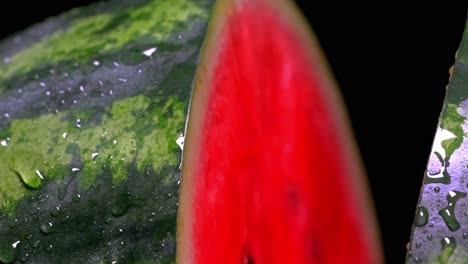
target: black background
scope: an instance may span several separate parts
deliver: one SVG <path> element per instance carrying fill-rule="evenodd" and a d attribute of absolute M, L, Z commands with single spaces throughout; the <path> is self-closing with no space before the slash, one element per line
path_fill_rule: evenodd
<path fill-rule="evenodd" d="M 334 1 L 305 1 L 296 1 L 314 29 L 344 98 L 369 179 L 380 225 L 387 263 L 404 263 L 406 251 L 405 245 L 408 241 L 423 175 L 443 101 L 448 80 L 448 69 L 453 63 L 455 53 L 460 43 L 468 9 L 468 3 L 447 1 L 444 6 L 435 0 L 432 5 L 426 1 L 416 6 L 410 6 L 394 2 L 365 4 Z M 97 1 L 70 1 L 50 0 L 33 2 L 17 1 L 0 4 L 0 39 L 32 24 L 76 6 Z"/>

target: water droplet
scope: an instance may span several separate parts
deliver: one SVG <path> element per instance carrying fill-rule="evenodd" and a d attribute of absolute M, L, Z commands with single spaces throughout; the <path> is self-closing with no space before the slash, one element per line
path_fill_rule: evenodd
<path fill-rule="evenodd" d="M 81 84 L 79 88 L 81 92 L 84 92 L 84 86 L 82 85 Z"/>
<path fill-rule="evenodd" d="M 422 244 L 421 242 L 417 242 L 415 245 L 416 248 L 420 248 Z"/>
<path fill-rule="evenodd" d="M 455 212 L 454 212 L 457 201 L 462 198 L 466 197 L 466 193 L 461 192 L 457 191 L 450 191 L 447 195 L 448 206 L 442 209 L 438 212 L 442 217 L 448 228 L 452 231 L 458 230 L 460 227 L 460 225 L 455 216 Z"/>
<path fill-rule="evenodd" d="M 468 232 L 464 232 L 462 236 L 464 238 L 462 239 L 467 239 L 468 237 Z"/>
<path fill-rule="evenodd" d="M 44 179 L 44 177 L 38 169 L 35 170 L 37 176 L 42 180 Z"/>
<path fill-rule="evenodd" d="M 65 139 L 67 138 L 67 132 L 65 132 L 62 134 L 62 138 Z"/>
<path fill-rule="evenodd" d="M 55 230 L 55 228 L 52 222 L 43 222 L 45 223 L 41 223 L 39 228 L 42 234 L 47 235 L 53 233 Z"/>
<path fill-rule="evenodd" d="M 1 140 L 0 143 L 1 146 L 6 147 L 8 146 L 7 141 L 5 140 Z"/>
<path fill-rule="evenodd" d="M 122 206 L 117 205 L 113 205 L 115 206 L 112 206 L 111 210 L 111 214 L 116 217 L 118 217 L 123 215 L 127 212 L 127 208 Z"/>
<path fill-rule="evenodd" d="M 426 225 L 428 221 L 429 215 L 427 208 L 423 206 L 419 206 L 416 211 L 415 221 L 415 225 L 418 226 L 422 226 Z"/>
<path fill-rule="evenodd" d="M 434 192 L 439 193 L 440 191 L 440 187 L 435 187 L 434 190 Z"/>
<path fill-rule="evenodd" d="M 118 81 L 123 82 L 127 82 L 127 79 L 123 78 L 118 78 Z"/>
<path fill-rule="evenodd" d="M 46 194 L 41 194 L 39 197 L 39 203 L 43 203 L 49 199 L 49 196 Z"/>
<path fill-rule="evenodd" d="M 15 244 L 14 248 L 13 245 L 7 241 L 3 240 L 5 241 L 0 241 L 0 263 L 6 263 L 4 264 L 14 263 L 15 261 L 18 257 L 18 249 Z"/>
<path fill-rule="evenodd" d="M 143 55 L 148 56 L 146 57 L 150 57 L 154 54 L 153 53 L 157 51 L 157 48 L 155 47 L 153 47 L 148 49 L 144 51 L 143 50 Z"/>
<path fill-rule="evenodd" d="M 5 118 L 10 118 L 10 114 L 8 113 L 4 113 Z"/>
<path fill-rule="evenodd" d="M 20 242 L 19 240 L 17 241 L 13 243 L 12 242 L 12 247 L 15 248 L 17 247 Z"/>
<path fill-rule="evenodd" d="M 96 60 L 94 62 L 93 60 L 93 65 L 98 66 L 100 65 L 100 62 Z"/>
<path fill-rule="evenodd" d="M 37 214 L 38 210 L 39 209 L 35 206 L 32 206 L 29 211 L 30 215 L 34 215 Z"/>
<path fill-rule="evenodd" d="M 113 64 L 115 67 L 119 67 L 120 65 L 118 62 L 114 61 Z"/>
<path fill-rule="evenodd" d="M 45 83 L 41 81 L 40 84 L 41 87 L 45 87 L 47 85 Z"/>
<path fill-rule="evenodd" d="M 442 246 L 441 254 L 438 257 L 439 263 L 445 264 L 446 263 L 447 263 L 455 249 L 457 245 L 456 240 L 453 238 L 455 237 L 443 237 L 440 242 Z"/>
<path fill-rule="evenodd" d="M 432 235 L 428 235 L 426 236 L 427 240 L 431 241 L 433 237 Z"/>
<path fill-rule="evenodd" d="M 46 247 L 46 251 L 49 253 L 52 253 L 53 251 L 53 246 L 54 245 L 50 244 Z"/>
<path fill-rule="evenodd" d="M 55 217 L 59 216 L 61 212 L 60 208 L 61 207 L 57 206 L 50 209 L 50 214 Z"/>
<path fill-rule="evenodd" d="M 46 92 L 46 96 L 50 96 L 51 94 L 51 93 L 48 89 Z"/>
<path fill-rule="evenodd" d="M 423 261 L 418 257 L 414 257 L 413 259 L 414 263 L 420 263 Z"/>
<path fill-rule="evenodd" d="M 184 142 L 184 137 L 181 133 L 177 139 L 176 142 L 179 146 L 181 149 L 182 150 L 183 150 Z"/>
<path fill-rule="evenodd" d="M 77 128 L 81 128 L 81 121 L 82 120 L 78 119 L 76 121 L 76 126 Z"/>
<path fill-rule="evenodd" d="M 120 196 L 115 198 L 113 203 L 111 207 L 111 214 L 116 217 L 119 217 L 127 213 L 129 205 L 128 197 L 126 195 L 122 195 Z"/>
<path fill-rule="evenodd" d="M 20 261 L 24 263 L 28 261 L 30 257 L 29 253 L 22 253 L 20 257 Z"/>
<path fill-rule="evenodd" d="M 63 200 L 65 197 L 67 192 L 68 186 L 67 184 L 63 183 L 61 183 L 58 188 L 58 196 L 59 200 Z"/>
<path fill-rule="evenodd" d="M 33 244 L 33 248 L 37 248 L 40 244 L 40 240 L 36 240 Z"/>
<path fill-rule="evenodd" d="M 77 193 L 77 194 L 72 197 L 72 201 L 76 203 L 80 202 L 81 200 L 81 195 Z"/>
<path fill-rule="evenodd" d="M 453 237 L 444 237 L 442 241 L 440 242 L 444 245 L 448 245 L 455 241 Z"/>

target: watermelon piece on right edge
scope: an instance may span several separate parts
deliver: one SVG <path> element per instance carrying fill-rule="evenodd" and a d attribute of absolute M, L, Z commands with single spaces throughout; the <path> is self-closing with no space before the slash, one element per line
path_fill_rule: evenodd
<path fill-rule="evenodd" d="M 101 263 L 136 264 L 175 264 L 176 240 L 176 223 L 180 170 L 181 149 L 177 142 L 184 129 L 192 84 L 213 1 L 209 0 L 111 0 L 77 8 L 41 22 L 0 41 L 0 152 L 0 263 L 71 264 Z"/>
<path fill-rule="evenodd" d="M 467 205 L 468 177 L 468 125 L 467 121 L 468 109 L 468 24 L 465 24 L 464 33 L 455 58 L 455 65 L 451 70 L 452 74 L 449 80 L 444 101 L 427 166 L 421 188 L 410 238 L 410 246 L 407 254 L 406 263 L 430 263 L 451 264 L 468 263 L 468 209 Z"/>
<path fill-rule="evenodd" d="M 342 102 L 311 31 L 294 5 L 288 1 L 248 0 L 228 0 L 216 2 L 205 41 L 194 86 L 184 146 L 179 212 L 177 262 L 182 263 L 267 264 L 284 263 L 327 263 L 374 264 L 383 262 L 374 209 L 359 156 Z"/>

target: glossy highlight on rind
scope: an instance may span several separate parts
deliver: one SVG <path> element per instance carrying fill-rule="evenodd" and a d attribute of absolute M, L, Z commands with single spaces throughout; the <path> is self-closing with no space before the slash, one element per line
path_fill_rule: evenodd
<path fill-rule="evenodd" d="M 364 180 L 364 175 L 339 98 L 314 41 L 303 20 L 288 1 L 221 1 L 215 6 L 195 82 L 184 149 L 179 216 L 177 262 L 183 263 L 383 263 L 373 209 Z"/>

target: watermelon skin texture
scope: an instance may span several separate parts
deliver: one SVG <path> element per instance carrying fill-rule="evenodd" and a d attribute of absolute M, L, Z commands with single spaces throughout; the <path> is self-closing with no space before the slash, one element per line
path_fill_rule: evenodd
<path fill-rule="evenodd" d="M 0 263 L 175 263 L 176 217 L 180 174 L 181 148 L 176 142 L 184 129 L 193 78 L 211 7 L 213 1 L 169 0 L 113 0 L 76 9 L 49 19 L 0 42 L 0 126 Z"/>
<path fill-rule="evenodd" d="M 410 264 L 417 263 L 427 263 L 456 264 L 467 263 L 468 255 L 468 216 L 466 208 L 468 187 L 467 182 L 468 138 L 467 136 L 468 130 L 466 121 L 468 117 L 468 22 L 467 20 L 458 50 L 455 56 L 455 63 L 448 83 L 445 97 L 440 114 L 426 168 L 422 180 L 422 185 L 417 205 L 415 209 L 414 220 L 410 235 L 409 249 L 406 258 L 406 263 Z"/>
<path fill-rule="evenodd" d="M 333 87 L 322 63 L 322 58 L 303 23 L 287 1 L 226 1 L 218 2 L 209 29 L 196 79 L 184 152 L 178 242 L 179 246 L 178 263 L 274 264 L 279 263 L 381 263 L 378 238 L 370 203 L 366 196 L 358 157 L 352 148 L 349 132 Z"/>

